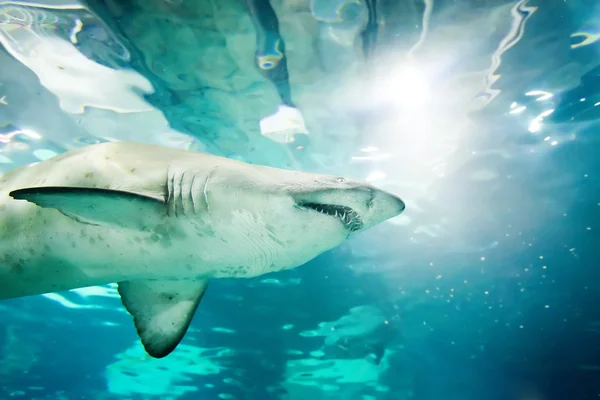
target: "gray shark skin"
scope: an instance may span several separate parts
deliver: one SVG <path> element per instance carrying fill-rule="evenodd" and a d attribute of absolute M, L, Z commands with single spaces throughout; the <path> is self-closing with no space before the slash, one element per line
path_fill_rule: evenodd
<path fill-rule="evenodd" d="M 216 156 L 140 143 L 110 142 L 73 150 L 42 162 L 14 169 L 0 178 L 0 300 L 117 282 L 123 305 L 133 317 L 137 331 L 148 354 L 157 358 L 167 356 L 182 339 L 210 280 L 223 277 L 246 278 L 297 267 L 341 243 L 349 237 L 401 213 L 406 206 L 399 198 L 366 184 L 336 177 L 258 166 Z"/>

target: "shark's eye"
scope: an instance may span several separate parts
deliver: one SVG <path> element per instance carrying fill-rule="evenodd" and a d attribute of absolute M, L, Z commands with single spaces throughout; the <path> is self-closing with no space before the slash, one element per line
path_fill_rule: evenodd
<path fill-rule="evenodd" d="M 339 181 L 340 183 L 345 181 L 346 180 L 342 177 L 339 177 L 336 179 L 338 183 Z"/>

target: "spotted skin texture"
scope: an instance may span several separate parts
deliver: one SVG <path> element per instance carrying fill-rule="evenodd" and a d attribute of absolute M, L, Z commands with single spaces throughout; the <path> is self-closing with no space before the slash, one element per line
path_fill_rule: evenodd
<path fill-rule="evenodd" d="M 295 202 L 317 194 L 324 203 L 347 205 L 364 214 L 366 228 L 399 213 L 396 199 L 383 192 L 380 209 L 364 209 L 362 192 L 376 189 L 351 181 L 338 182 L 339 178 L 251 165 L 215 156 L 138 143 L 114 142 L 77 149 L 42 162 L 10 171 L 0 178 L 0 278 L 0 299 L 55 291 L 55 287 L 67 289 L 139 278 L 188 278 L 192 267 L 192 276 L 225 277 L 251 277 L 300 265 L 345 240 L 350 235 L 336 219 L 297 207 Z M 29 202 L 11 199 L 9 192 L 20 188 L 49 186 L 112 189 L 140 194 L 166 202 L 166 215 L 151 215 L 143 217 L 151 226 L 149 230 L 121 229 L 111 224 L 88 225 L 66 216 L 55 209 L 39 207 Z M 374 221 L 368 221 L 370 212 Z"/>
<path fill-rule="evenodd" d="M 181 295 L 172 298 L 185 298 L 190 305 L 197 306 L 210 278 L 247 278 L 299 266 L 350 237 L 402 212 L 405 206 L 399 198 L 363 183 L 337 177 L 271 168 L 204 154 L 140 143 L 110 142 L 73 150 L 42 162 L 18 168 L 0 177 L 0 299 L 41 294 L 115 282 L 129 282 L 127 292 L 137 301 L 123 301 L 135 318 L 138 332 L 149 332 L 144 344 L 159 357 L 169 353 L 176 343 L 152 330 L 162 329 L 156 321 L 146 321 L 139 315 L 151 315 L 141 302 L 140 292 L 149 293 L 163 286 L 177 292 L 176 282 L 181 282 Z M 178 314 L 172 317 L 191 318 L 194 310 L 177 304 Z M 172 325 L 184 330 L 167 334 L 181 339 L 190 320 Z M 202 293 L 195 293 L 194 282 L 201 282 Z M 162 286 L 155 282 L 172 282 Z"/>

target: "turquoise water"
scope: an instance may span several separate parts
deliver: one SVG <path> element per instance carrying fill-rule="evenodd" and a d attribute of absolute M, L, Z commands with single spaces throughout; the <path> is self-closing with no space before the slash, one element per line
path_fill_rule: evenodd
<path fill-rule="evenodd" d="M 130 140 L 206 152 L 259 164 L 360 178 L 401 196 L 408 206 L 404 214 L 364 233 L 299 268 L 247 280 L 217 280 L 211 284 L 181 345 L 165 359 L 152 359 L 145 352 L 113 285 L 2 301 L 0 305 L 0 399 L 277 399 L 294 400 L 513 399 L 517 400 L 588 399 L 600 397 L 600 277 L 597 248 L 600 238 L 600 122 L 600 6 L 594 1 L 417 0 L 413 1 L 343 0 L 186 0 L 54 2 L 0 1 L 0 168 L 2 172 L 76 148 L 103 141 Z"/>

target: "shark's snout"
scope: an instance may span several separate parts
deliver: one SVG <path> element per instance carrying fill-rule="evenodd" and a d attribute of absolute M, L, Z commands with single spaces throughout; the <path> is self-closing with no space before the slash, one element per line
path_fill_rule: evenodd
<path fill-rule="evenodd" d="M 381 198 L 382 205 L 387 208 L 389 208 L 391 212 L 395 213 L 394 216 L 398 215 L 405 210 L 406 206 L 403 200 L 397 196 L 388 192 L 382 190 L 372 189 L 376 192 L 375 197 Z"/>
<path fill-rule="evenodd" d="M 365 229 L 371 227 L 400 214 L 405 210 L 406 206 L 403 200 L 397 196 L 388 192 L 374 188 L 372 188 L 373 192 L 373 197 L 371 202 L 370 209 L 366 214 L 364 219 L 365 225 Z"/>
<path fill-rule="evenodd" d="M 399 197 L 395 197 L 395 198 L 399 212 L 400 213 L 404 211 L 406 207 L 405 203 Z"/>
<path fill-rule="evenodd" d="M 399 197 L 366 184 L 350 183 L 351 187 L 343 188 L 335 188 L 297 193 L 293 196 L 296 204 L 299 208 L 312 212 L 317 212 L 329 217 L 338 219 L 347 231 L 352 232 L 362 231 L 400 214 L 405 208 L 405 204 Z"/>

